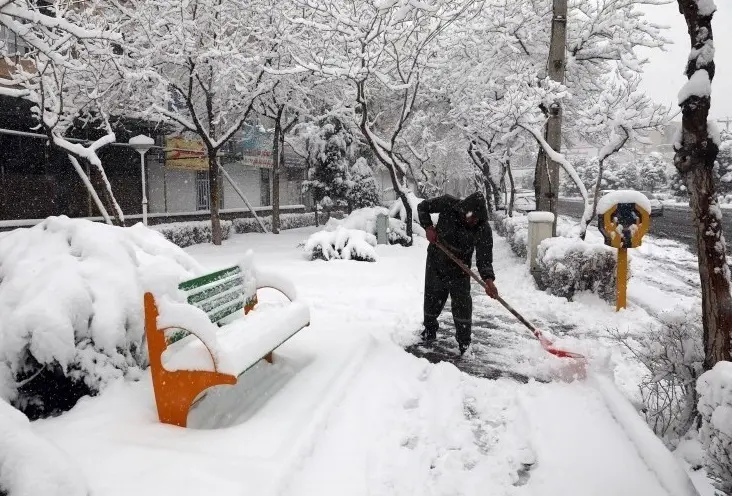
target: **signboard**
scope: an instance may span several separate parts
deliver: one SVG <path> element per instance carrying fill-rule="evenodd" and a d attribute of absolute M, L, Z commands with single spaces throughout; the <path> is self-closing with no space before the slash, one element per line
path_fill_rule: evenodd
<path fill-rule="evenodd" d="M 245 166 L 269 169 L 273 169 L 273 135 L 258 127 L 251 127 L 244 132 L 242 140 L 237 144 L 238 152 L 237 162 Z"/>
<path fill-rule="evenodd" d="M 180 169 L 200 171 L 208 170 L 208 160 L 203 143 L 178 136 L 168 136 L 165 142 L 165 163 L 166 167 Z"/>

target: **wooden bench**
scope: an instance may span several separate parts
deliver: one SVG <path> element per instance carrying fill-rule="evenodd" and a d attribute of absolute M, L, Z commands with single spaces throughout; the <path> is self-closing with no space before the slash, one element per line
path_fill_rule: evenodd
<path fill-rule="evenodd" d="M 185 296 L 186 302 L 173 301 L 169 296 L 157 301 L 150 291 L 144 294 L 145 328 L 150 360 L 150 367 L 158 415 L 161 422 L 186 427 L 189 408 L 212 386 L 236 383 L 238 377 L 262 359 L 272 363 L 274 350 L 303 328 L 309 325 L 309 309 L 298 297 L 292 283 L 276 275 L 255 271 L 250 263 L 244 263 L 179 283 L 178 289 Z M 253 311 L 257 302 L 257 290 L 264 288 L 277 289 L 291 301 L 287 306 Z"/>

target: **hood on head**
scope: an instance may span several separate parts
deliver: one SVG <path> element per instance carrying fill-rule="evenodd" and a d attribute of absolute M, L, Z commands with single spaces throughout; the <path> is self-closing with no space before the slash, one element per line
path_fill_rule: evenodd
<path fill-rule="evenodd" d="M 477 223 L 479 225 L 488 220 L 488 216 L 484 196 L 479 192 L 475 192 L 464 199 L 457 205 L 457 209 L 464 215 L 470 212 L 478 219 Z"/>

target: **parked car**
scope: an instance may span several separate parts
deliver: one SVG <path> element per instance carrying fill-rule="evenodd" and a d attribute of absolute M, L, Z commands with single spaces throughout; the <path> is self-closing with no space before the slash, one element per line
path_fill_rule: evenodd
<path fill-rule="evenodd" d="M 664 208 L 662 202 L 657 196 L 650 192 L 646 191 L 641 191 L 650 201 L 652 209 L 651 215 L 652 217 L 657 216 L 662 216 Z"/>
<path fill-rule="evenodd" d="M 530 212 L 536 210 L 535 196 L 533 192 L 529 193 L 517 193 L 514 200 L 514 210 L 521 212 Z"/>

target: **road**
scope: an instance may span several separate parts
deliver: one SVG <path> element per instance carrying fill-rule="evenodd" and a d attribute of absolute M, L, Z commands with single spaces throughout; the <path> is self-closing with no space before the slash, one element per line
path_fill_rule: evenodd
<path fill-rule="evenodd" d="M 662 238 L 671 239 L 686 244 L 692 252 L 696 253 L 695 229 L 690 210 L 684 207 L 670 207 L 666 206 L 662 216 L 652 217 L 649 234 Z M 559 200 L 559 213 L 580 219 L 583 209 L 582 201 L 566 200 Z M 729 255 L 731 246 L 729 242 L 732 237 L 732 212 L 723 211 L 723 229 L 727 236 L 727 252 Z"/>

